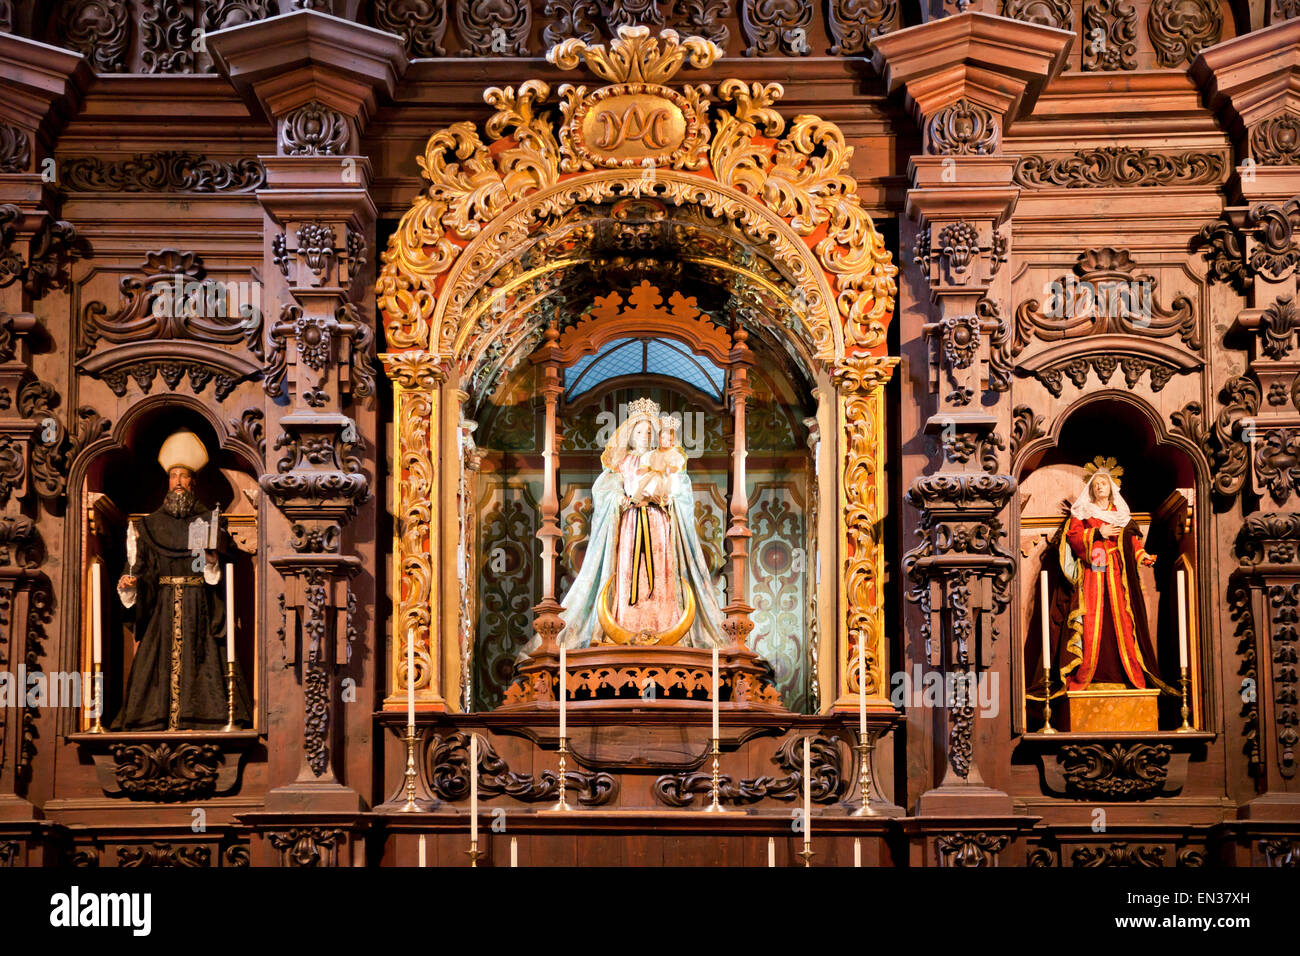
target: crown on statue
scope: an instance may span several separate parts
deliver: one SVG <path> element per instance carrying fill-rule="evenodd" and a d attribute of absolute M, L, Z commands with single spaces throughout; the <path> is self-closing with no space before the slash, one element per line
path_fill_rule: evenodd
<path fill-rule="evenodd" d="M 635 399 L 630 403 L 628 408 L 629 418 L 645 416 L 657 420 L 659 417 L 659 407 L 658 403 L 648 398 Z"/>
<path fill-rule="evenodd" d="M 1106 474 L 1116 488 L 1120 487 L 1124 469 L 1118 465 L 1117 460 L 1113 457 L 1096 456 L 1093 461 L 1085 465 L 1084 470 L 1085 482 L 1090 482 L 1096 474 Z"/>

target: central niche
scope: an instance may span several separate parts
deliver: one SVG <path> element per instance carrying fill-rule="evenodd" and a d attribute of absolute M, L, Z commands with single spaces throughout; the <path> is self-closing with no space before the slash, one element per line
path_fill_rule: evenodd
<path fill-rule="evenodd" d="M 728 406 L 729 372 L 701 348 L 645 324 L 625 323 L 614 336 L 566 366 L 557 411 L 559 520 L 562 536 L 555 593 L 566 595 L 581 565 L 588 545 L 593 504 L 592 485 L 602 472 L 602 452 L 635 403 L 650 401 L 676 420 L 692 491 L 693 521 L 718 607 L 725 606 L 730 588 L 726 543 L 732 470 L 733 418 Z M 814 709 L 815 670 L 810 651 L 816 632 L 811 604 L 815 567 L 811 535 L 816 526 L 815 483 L 806 420 L 816 412 L 807 379 L 784 350 L 755 328 L 748 339 L 753 355 L 746 412 L 746 485 L 751 533 L 747 596 L 754 609 L 749 646 L 774 668 L 776 688 L 785 706 L 800 713 Z M 498 707 L 515 672 L 516 657 L 533 636 L 532 609 L 543 589 L 538 541 L 544 480 L 544 407 L 539 366 L 521 360 L 478 405 L 474 432 L 476 471 L 471 471 L 474 546 L 466 551 L 477 568 L 467 568 L 474 629 L 470 661 L 474 710 Z M 696 299 L 669 292 L 667 305 L 659 288 L 644 279 L 626 290 L 595 297 L 593 308 L 571 329 L 576 335 L 600 316 L 618 322 L 620 304 L 645 314 L 659 308 L 700 321 L 696 340 L 727 333 L 696 310 Z"/>

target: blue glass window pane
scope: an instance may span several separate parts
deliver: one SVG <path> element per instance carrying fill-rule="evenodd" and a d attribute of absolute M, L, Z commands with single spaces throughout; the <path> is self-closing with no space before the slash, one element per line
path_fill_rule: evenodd
<path fill-rule="evenodd" d="M 565 370 L 565 384 L 567 395 L 571 399 L 616 377 L 651 373 L 680 380 L 717 399 L 721 397 L 725 381 L 725 371 L 704 357 L 693 353 L 686 347 L 674 341 L 659 339 L 625 339 L 612 340 L 593 355 L 583 357 Z"/>

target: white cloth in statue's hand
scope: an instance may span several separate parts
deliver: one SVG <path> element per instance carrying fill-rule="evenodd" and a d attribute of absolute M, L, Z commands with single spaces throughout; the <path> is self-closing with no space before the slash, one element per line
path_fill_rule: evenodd
<path fill-rule="evenodd" d="M 125 608 L 132 608 L 136 602 L 137 592 L 134 582 L 134 578 L 130 573 L 136 564 L 138 547 L 136 526 L 134 521 L 128 521 L 126 540 L 126 564 L 127 572 L 120 579 L 116 590 L 122 603 Z M 132 583 L 125 583 L 129 578 Z"/>
<path fill-rule="evenodd" d="M 209 585 L 216 585 L 220 582 L 221 576 L 221 569 L 215 552 L 211 551 L 207 551 L 205 564 L 203 575 L 205 582 Z"/>

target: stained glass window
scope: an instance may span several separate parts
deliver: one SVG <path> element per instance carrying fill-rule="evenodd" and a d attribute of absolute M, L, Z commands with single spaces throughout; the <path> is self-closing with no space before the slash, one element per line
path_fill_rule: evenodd
<path fill-rule="evenodd" d="M 580 359 L 565 370 L 566 398 L 570 400 L 613 378 L 641 374 L 653 374 L 677 379 L 720 401 L 725 382 L 725 371 L 705 357 L 697 354 L 676 340 L 623 338 L 610 341 L 594 354 Z"/>

